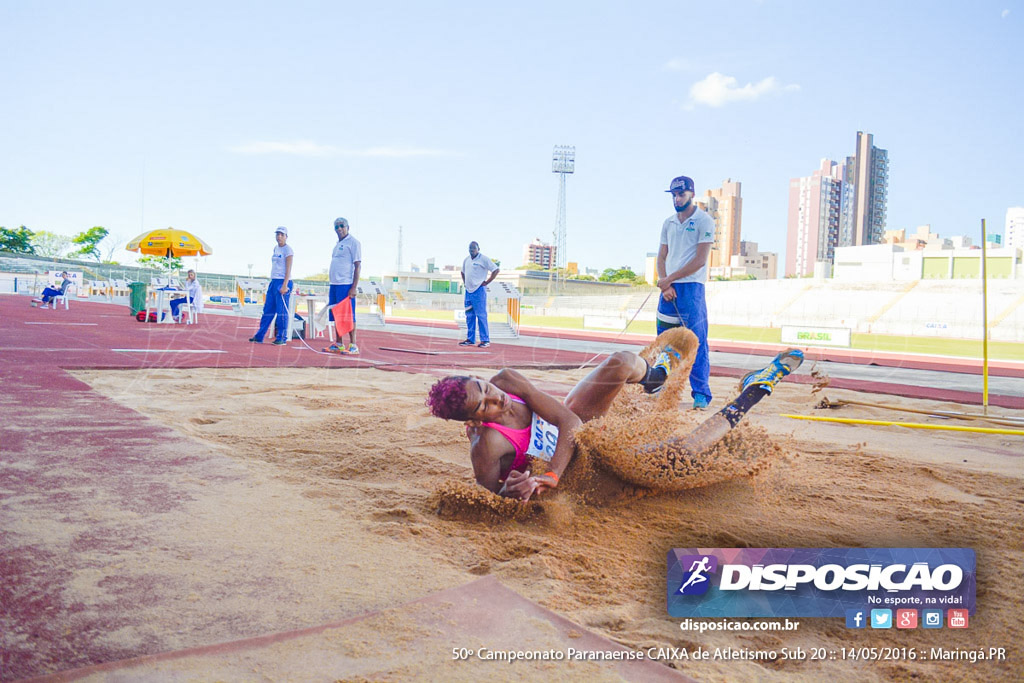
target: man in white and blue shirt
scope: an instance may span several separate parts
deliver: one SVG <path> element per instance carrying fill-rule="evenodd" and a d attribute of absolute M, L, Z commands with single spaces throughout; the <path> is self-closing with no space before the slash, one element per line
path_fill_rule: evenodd
<path fill-rule="evenodd" d="M 291 278 L 294 250 L 287 244 L 288 228 L 280 225 L 275 232 L 276 245 L 273 252 L 271 266 L 271 278 L 266 295 L 259 328 L 254 336 L 249 339 L 250 342 L 262 343 L 272 322 L 275 326 L 275 338 L 274 345 L 285 345 L 287 341 L 287 325 L 290 308 L 290 296 L 293 291 L 293 283 Z"/>
<path fill-rule="evenodd" d="M 337 350 L 343 354 L 354 355 L 360 354 L 356 342 L 355 309 L 359 278 L 361 270 L 361 243 L 349 233 L 349 222 L 344 218 L 340 217 L 334 220 L 334 229 L 338 239 L 332 251 L 332 256 L 329 272 L 329 306 L 333 306 L 348 298 L 352 308 L 353 327 L 349 333 L 350 345 L 345 349 L 343 339 L 338 339 Z M 329 315 L 330 321 L 334 320 L 333 311 Z"/>
<path fill-rule="evenodd" d="M 712 399 L 709 381 L 710 368 L 708 338 L 708 324 L 705 295 L 706 272 L 708 259 L 715 235 L 714 219 L 694 204 L 695 189 L 693 179 L 680 175 L 671 181 L 670 188 L 676 213 L 665 220 L 662 228 L 657 264 L 659 278 L 657 285 L 661 291 L 657 315 L 657 333 L 684 325 L 698 337 L 699 345 L 690 380 L 695 409 L 704 410 Z"/>
<path fill-rule="evenodd" d="M 487 287 L 500 272 L 493 261 L 481 253 L 477 242 L 473 241 L 469 246 L 469 255 L 464 261 L 461 274 L 465 289 L 464 301 L 467 327 L 467 339 L 461 342 L 459 346 L 472 346 L 475 342 L 477 325 L 479 326 L 480 338 L 479 348 L 485 348 L 490 345 L 487 312 Z"/>

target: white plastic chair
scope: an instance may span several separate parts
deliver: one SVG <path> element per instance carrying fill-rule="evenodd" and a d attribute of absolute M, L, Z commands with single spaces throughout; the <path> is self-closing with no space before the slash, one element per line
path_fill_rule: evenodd
<path fill-rule="evenodd" d="M 52 308 L 56 310 L 60 302 L 63 301 L 65 310 L 69 310 L 69 301 L 73 293 L 77 288 L 75 284 L 70 284 L 63 294 L 55 295 L 51 301 Z"/>
<path fill-rule="evenodd" d="M 199 313 L 196 309 L 195 305 L 190 298 L 179 307 L 179 315 L 183 321 L 187 312 L 188 319 L 184 322 L 187 324 L 197 324 Z"/>

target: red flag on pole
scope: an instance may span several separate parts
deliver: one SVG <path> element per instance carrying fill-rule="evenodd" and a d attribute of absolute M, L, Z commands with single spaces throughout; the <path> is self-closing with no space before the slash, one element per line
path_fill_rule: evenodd
<path fill-rule="evenodd" d="M 351 332 L 354 328 L 354 320 L 351 299 L 347 297 L 331 308 L 339 341 L 340 342 L 342 335 Z"/>

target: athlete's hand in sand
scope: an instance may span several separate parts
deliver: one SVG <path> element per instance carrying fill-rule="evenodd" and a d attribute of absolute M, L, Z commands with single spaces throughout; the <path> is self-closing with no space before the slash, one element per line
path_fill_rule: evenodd
<path fill-rule="evenodd" d="M 558 481 L 552 477 L 545 475 L 541 475 L 537 476 L 533 476 L 532 478 L 536 484 L 536 488 L 533 495 L 539 495 L 553 489 L 557 488 L 558 484 Z"/>
<path fill-rule="evenodd" d="M 512 471 L 506 479 L 501 494 L 507 497 L 516 498 L 524 502 L 528 501 L 536 489 L 538 485 L 535 477 L 531 476 L 529 472 Z"/>

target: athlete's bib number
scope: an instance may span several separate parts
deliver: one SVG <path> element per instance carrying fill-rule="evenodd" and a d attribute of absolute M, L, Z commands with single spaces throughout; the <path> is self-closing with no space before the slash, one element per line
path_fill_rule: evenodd
<path fill-rule="evenodd" d="M 530 445 L 527 451 L 527 455 L 541 458 L 550 461 L 554 453 L 558 438 L 558 428 L 534 414 L 532 420 Z"/>

